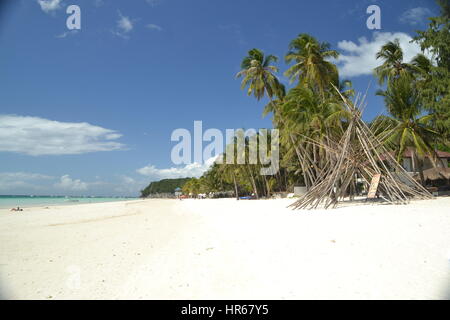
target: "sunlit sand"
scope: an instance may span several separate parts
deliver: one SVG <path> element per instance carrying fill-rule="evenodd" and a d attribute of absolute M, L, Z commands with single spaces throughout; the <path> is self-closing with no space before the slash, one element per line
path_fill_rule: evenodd
<path fill-rule="evenodd" d="M 0 286 L 2 299 L 441 299 L 450 298 L 450 197 L 431 200 L 417 201 L 405 206 L 381 205 L 352 205 L 333 210 L 295 211 L 285 208 L 294 201 L 290 199 L 250 201 L 237 201 L 233 199 L 203 200 L 141 200 L 111 203 L 84 204 L 69 206 L 29 208 L 17 213 L 0 209 Z"/>

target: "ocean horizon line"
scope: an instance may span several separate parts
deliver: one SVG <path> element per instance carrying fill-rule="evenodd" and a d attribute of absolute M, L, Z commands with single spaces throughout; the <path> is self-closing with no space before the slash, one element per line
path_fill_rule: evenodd
<path fill-rule="evenodd" d="M 131 200 L 138 199 L 138 197 L 122 196 L 56 196 L 14 195 L 0 195 L 0 209 L 10 209 L 19 207 L 24 208 L 61 205 L 78 204 L 96 203 L 111 202 Z"/>
<path fill-rule="evenodd" d="M 0 194 L 0 198 L 11 197 L 19 198 L 22 197 L 37 198 L 35 197 L 46 198 L 67 198 L 65 197 L 74 198 L 139 198 L 139 196 L 121 196 L 103 195 L 99 196 L 95 195 L 30 195 L 16 195 Z"/>

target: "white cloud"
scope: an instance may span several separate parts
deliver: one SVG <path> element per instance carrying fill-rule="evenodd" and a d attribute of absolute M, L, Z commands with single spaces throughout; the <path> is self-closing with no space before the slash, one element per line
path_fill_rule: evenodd
<path fill-rule="evenodd" d="M 71 30 L 64 32 L 63 33 L 56 36 L 54 37 L 59 38 L 66 38 L 67 36 L 74 35 L 78 33 L 78 30 L 74 30 L 76 29 L 72 30 Z"/>
<path fill-rule="evenodd" d="M 122 15 L 118 21 L 118 26 L 121 31 L 126 33 L 131 31 L 133 28 L 133 24 L 131 20 L 127 17 Z"/>
<path fill-rule="evenodd" d="M 416 8 L 412 8 L 406 11 L 400 16 L 399 21 L 402 23 L 404 23 L 412 25 L 416 25 L 426 21 L 426 18 L 431 16 L 432 12 L 427 8 L 423 7 L 418 7 Z"/>
<path fill-rule="evenodd" d="M 136 183 L 136 180 L 130 177 L 126 176 L 123 176 L 121 177 L 123 182 L 126 184 L 132 184 Z"/>
<path fill-rule="evenodd" d="M 38 173 L 22 172 L 0 172 L 0 193 L 11 195 L 15 194 L 19 195 L 24 194 L 55 195 L 78 195 L 85 194 L 103 196 L 109 196 L 113 195 L 120 196 L 135 196 L 139 195 L 139 191 L 149 184 L 146 178 L 137 179 L 124 175 L 118 175 L 114 178 L 108 181 L 101 180 L 97 175 L 93 181 L 83 181 L 79 179 L 74 179 L 68 174 L 58 177 Z"/>
<path fill-rule="evenodd" d="M 357 44 L 351 41 L 345 40 L 338 42 L 338 48 L 344 51 L 337 60 L 332 61 L 337 63 L 341 77 L 353 77 L 363 75 L 368 75 L 372 74 L 374 68 L 382 64 L 382 61 L 376 59 L 376 54 L 381 48 L 385 44 L 398 38 L 404 54 L 404 61 L 409 61 L 416 55 L 421 52 L 419 44 L 409 42 L 413 39 L 408 34 L 400 32 L 393 33 L 387 32 L 374 32 L 371 40 L 370 41 L 363 37 L 359 38 Z M 427 56 L 431 58 L 431 54 Z"/>
<path fill-rule="evenodd" d="M 64 175 L 60 178 L 60 182 L 56 183 L 54 187 L 60 188 L 64 190 L 77 191 L 83 191 L 88 189 L 88 184 L 78 179 L 74 180 L 68 175 Z"/>
<path fill-rule="evenodd" d="M 11 194 L 20 189 L 26 188 L 30 190 L 37 190 L 41 187 L 33 184 L 38 181 L 49 180 L 53 179 L 53 177 L 46 175 L 34 173 L 20 172 L 0 172 L 0 191 L 6 191 Z"/>
<path fill-rule="evenodd" d="M 161 31 L 163 30 L 162 27 L 159 26 L 155 24 L 148 24 L 146 27 L 149 29 L 157 31 Z"/>
<path fill-rule="evenodd" d="M 129 39 L 128 33 L 132 31 L 134 27 L 134 21 L 128 17 L 127 16 L 123 16 L 119 10 L 118 15 L 119 13 L 119 18 L 117 21 L 117 29 L 112 33 L 114 34 L 125 39 Z"/>
<path fill-rule="evenodd" d="M 124 175 L 120 175 L 119 178 L 119 182 L 115 184 L 115 186 L 114 191 L 119 194 L 124 195 L 135 195 L 139 194 L 139 191 L 143 189 L 148 183 L 148 181 L 137 180 L 131 177 Z"/>
<path fill-rule="evenodd" d="M 39 0 L 37 1 L 41 8 L 44 12 L 48 13 L 52 12 L 61 8 L 61 0 Z"/>
<path fill-rule="evenodd" d="M 151 178 L 156 180 L 163 179 L 172 178 L 195 177 L 199 177 L 210 168 L 213 164 L 217 157 L 213 157 L 200 164 L 195 162 L 190 164 L 188 164 L 183 167 L 174 167 L 162 169 L 158 169 L 153 165 L 149 165 L 145 167 L 138 169 L 137 172 L 143 175 Z"/>
<path fill-rule="evenodd" d="M 37 117 L 32 117 L 12 115 L 0 115 L 0 152 L 14 152 L 36 156 L 41 155 L 59 155 L 80 154 L 101 151 L 109 151 L 123 149 L 124 145 L 118 142 L 112 141 L 117 139 L 122 136 L 115 131 L 86 123 L 59 122 Z"/>
<path fill-rule="evenodd" d="M 0 172 L 0 179 L 5 180 L 32 180 L 51 179 L 54 177 L 50 176 L 36 173 L 16 172 Z"/>

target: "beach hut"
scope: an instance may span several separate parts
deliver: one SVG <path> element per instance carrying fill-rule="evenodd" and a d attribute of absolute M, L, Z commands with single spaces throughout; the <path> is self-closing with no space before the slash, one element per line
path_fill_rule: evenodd
<path fill-rule="evenodd" d="M 435 150 L 435 159 L 433 162 L 433 157 L 428 154 L 423 157 L 423 167 L 424 171 L 434 168 L 436 166 L 439 168 L 447 168 L 449 161 L 450 157 L 450 153 L 443 151 L 439 150 Z M 412 173 L 417 173 L 419 170 L 417 165 L 414 160 L 414 153 L 412 148 L 407 148 L 403 154 L 402 165 L 405 170 Z"/>
<path fill-rule="evenodd" d="M 175 196 L 178 197 L 182 195 L 182 191 L 181 188 L 177 187 L 174 191 Z"/>
<path fill-rule="evenodd" d="M 431 168 L 423 171 L 424 180 L 428 188 L 437 195 L 450 195 L 450 168 L 437 167 L 435 168 Z M 421 176 L 417 173 L 413 176 L 415 180 L 419 181 Z"/>
<path fill-rule="evenodd" d="M 450 169 L 448 168 L 436 167 L 438 168 L 431 168 L 423 171 L 424 177 L 425 180 L 428 181 L 447 180 L 447 182 L 450 178 Z M 414 174 L 414 178 L 418 179 L 419 178 L 419 174 Z"/>

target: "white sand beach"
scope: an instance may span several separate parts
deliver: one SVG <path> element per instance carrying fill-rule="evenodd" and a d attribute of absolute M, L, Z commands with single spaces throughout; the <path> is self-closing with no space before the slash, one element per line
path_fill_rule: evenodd
<path fill-rule="evenodd" d="M 2 299 L 450 299 L 450 197 L 414 202 L 405 206 L 381 205 L 354 205 L 331 210 L 293 211 L 285 207 L 293 201 L 288 199 L 251 201 L 237 201 L 233 199 L 203 200 L 140 200 L 121 202 L 33 208 L 28 208 L 18 214 L 0 209 L 0 293 Z"/>

